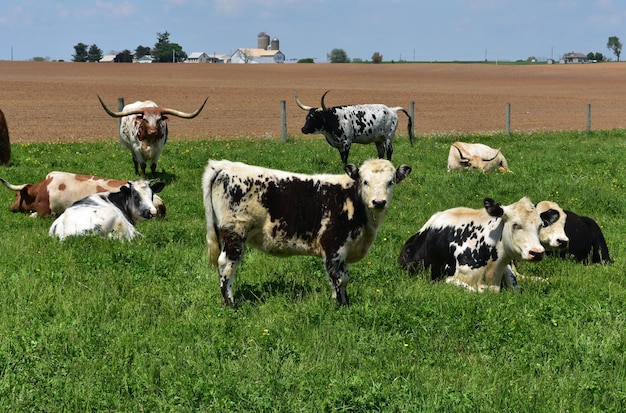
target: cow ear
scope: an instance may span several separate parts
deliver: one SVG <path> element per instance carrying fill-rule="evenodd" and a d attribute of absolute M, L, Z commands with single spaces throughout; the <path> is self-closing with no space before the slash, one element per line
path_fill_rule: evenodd
<path fill-rule="evenodd" d="M 542 222 L 542 227 L 547 227 L 559 220 L 560 214 L 557 210 L 553 209 L 549 209 L 549 210 L 542 212 L 540 215 Z"/>
<path fill-rule="evenodd" d="M 128 182 L 128 186 L 124 185 L 120 187 L 120 192 L 124 194 L 130 194 L 131 192 L 131 186 L 132 186 L 131 182 Z"/>
<path fill-rule="evenodd" d="M 490 198 L 485 198 L 484 201 L 484 206 L 487 212 L 490 216 L 497 217 L 501 217 L 504 215 L 504 211 L 500 204 L 499 204 L 494 200 Z"/>
<path fill-rule="evenodd" d="M 157 193 L 161 192 L 164 188 L 165 187 L 165 183 L 161 182 L 158 182 L 150 186 L 151 189 L 153 193 Z"/>
<path fill-rule="evenodd" d="M 396 169 L 395 182 L 396 184 L 400 182 L 404 179 L 411 173 L 412 169 L 409 165 L 402 165 Z"/>
<path fill-rule="evenodd" d="M 353 180 L 357 181 L 359 178 L 359 170 L 357 166 L 351 163 L 344 165 L 344 169 L 347 175 L 351 177 Z"/>

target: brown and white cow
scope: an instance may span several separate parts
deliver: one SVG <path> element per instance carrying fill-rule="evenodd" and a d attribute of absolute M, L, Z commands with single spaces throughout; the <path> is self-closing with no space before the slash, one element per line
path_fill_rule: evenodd
<path fill-rule="evenodd" d="M 546 252 L 539 239 L 539 232 L 542 225 L 542 220 L 537 210 L 528 198 L 524 197 L 517 202 L 507 206 L 501 206 L 492 199 L 484 198 L 484 209 L 454 208 L 434 214 L 417 233 L 408 239 L 402 248 L 399 259 L 401 266 L 411 273 L 429 269 L 433 280 L 443 279 L 447 282 L 475 291 L 500 291 L 502 282 L 509 283 L 507 272 L 508 265 L 513 260 L 540 261 Z"/>
<path fill-rule="evenodd" d="M 120 143 L 131 151 L 134 163 L 135 173 L 139 174 L 138 166 L 141 166 L 141 174 L 145 177 L 146 162 L 151 159 L 151 177 L 155 178 L 156 166 L 164 146 L 168 138 L 167 115 L 172 115 L 183 118 L 190 119 L 196 117 L 205 106 L 208 96 L 196 111 L 188 113 L 173 109 L 159 107 L 154 101 L 138 101 L 127 105 L 119 112 L 111 111 L 98 95 L 100 102 L 106 113 L 115 118 L 122 118 L 119 134 Z"/>
<path fill-rule="evenodd" d="M 207 238 L 209 262 L 218 267 L 222 297 L 226 306 L 234 303 L 232 287 L 236 269 L 248 244 L 270 254 L 280 256 L 303 255 L 319 256 L 323 259 L 333 297 L 342 305 L 349 304 L 346 289 L 349 276 L 348 264 L 356 262 L 365 257 L 373 243 L 391 201 L 393 186 L 408 176 L 412 169 L 406 164 L 396 168 L 387 159 L 368 160 L 359 168 L 352 164 L 344 165 L 345 175 L 308 175 L 270 169 L 224 160 L 210 160 L 203 175 L 202 185 L 207 225 Z"/>
<path fill-rule="evenodd" d="M 457 141 L 452 144 L 450 148 L 447 167 L 448 171 L 466 169 L 478 169 L 484 172 L 490 172 L 496 170 L 503 172 L 510 172 L 507 161 L 499 149 L 495 149 L 483 144 L 477 143 L 468 143 Z"/>
<path fill-rule="evenodd" d="M 11 156 L 11 147 L 10 143 L 8 127 L 4 113 L 0 109 L 0 165 L 6 165 L 9 163 Z"/>
<path fill-rule="evenodd" d="M 75 202 L 85 197 L 96 193 L 112 191 L 118 191 L 121 186 L 126 186 L 129 181 L 97 177 L 92 175 L 85 175 L 56 171 L 52 171 L 43 180 L 35 184 L 12 185 L 1 177 L 0 181 L 9 189 L 15 191 L 17 197 L 9 209 L 14 212 L 29 212 L 34 217 L 58 216 Z M 165 216 L 166 208 L 161 198 L 155 195 L 154 201 L 160 217 Z"/>

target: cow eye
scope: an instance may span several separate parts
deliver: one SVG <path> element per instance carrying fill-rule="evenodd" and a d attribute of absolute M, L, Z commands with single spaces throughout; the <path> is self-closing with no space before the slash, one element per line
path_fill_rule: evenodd
<path fill-rule="evenodd" d="M 363 183 L 364 186 L 369 186 L 369 182 L 366 180 L 364 180 Z"/>
<path fill-rule="evenodd" d="M 389 188 L 390 187 L 394 185 L 395 183 L 395 181 L 394 180 L 390 180 L 388 183 Z"/>
<path fill-rule="evenodd" d="M 522 225 L 518 223 L 512 223 L 514 224 L 512 226 L 513 230 L 518 230 L 522 228 Z"/>

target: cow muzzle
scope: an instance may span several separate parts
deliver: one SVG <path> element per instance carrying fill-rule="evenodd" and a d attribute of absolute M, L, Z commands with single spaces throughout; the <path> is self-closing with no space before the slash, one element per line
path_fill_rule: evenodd
<path fill-rule="evenodd" d="M 528 260 L 531 261 L 536 262 L 540 261 L 544 258 L 545 254 L 545 250 L 543 249 L 533 249 L 528 252 Z"/>
<path fill-rule="evenodd" d="M 376 200 L 372 200 L 372 204 L 373 208 L 377 210 L 381 210 L 385 209 L 387 205 L 387 201 L 383 199 L 384 200 L 380 200 L 374 199 Z"/>

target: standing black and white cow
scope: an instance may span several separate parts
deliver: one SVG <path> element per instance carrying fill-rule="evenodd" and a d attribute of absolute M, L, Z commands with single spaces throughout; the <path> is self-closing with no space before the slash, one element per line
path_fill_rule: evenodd
<path fill-rule="evenodd" d="M 90 195 L 76 202 L 62 213 L 53 223 L 49 231 L 49 236 L 55 236 L 62 240 L 70 236 L 80 236 L 95 235 L 106 236 L 110 238 L 132 240 L 135 236 L 142 235 L 135 229 L 135 223 L 140 220 L 154 218 L 157 214 L 157 210 L 153 202 L 153 194 L 161 192 L 164 187 L 164 183 L 160 182 L 151 185 L 149 181 L 141 179 L 134 181 L 129 181 L 127 186 L 121 186 L 118 192 L 107 192 Z"/>
<path fill-rule="evenodd" d="M 404 112 L 408 118 L 408 131 L 411 144 L 412 146 L 414 138 L 412 124 L 412 119 L 408 112 L 402 107 L 391 107 L 381 104 L 369 104 L 337 106 L 329 108 L 325 108 L 324 99 L 328 90 L 321 97 L 321 107 L 317 108 L 305 105 L 299 100 L 297 92 L 295 92 L 295 99 L 298 106 L 308 112 L 302 131 L 305 134 L 323 134 L 330 145 L 339 150 L 342 162 L 347 165 L 350 148 L 352 143 L 368 144 L 375 142 L 379 159 L 384 157 L 386 153 L 387 160 L 391 160 L 393 151 L 392 143 L 398 124 L 398 111 Z"/>
<path fill-rule="evenodd" d="M 359 168 L 352 164 L 345 165 L 345 175 L 308 175 L 270 169 L 224 160 L 210 160 L 203 175 L 202 183 L 207 225 L 207 239 L 209 262 L 218 267 L 221 291 L 225 305 L 232 305 L 234 301 L 232 287 L 236 269 L 248 244 L 265 252 L 278 256 L 307 255 L 318 256 L 323 259 L 333 297 L 342 305 L 349 304 L 346 289 L 349 276 L 348 264 L 356 262 L 365 257 L 373 243 L 391 201 L 393 186 L 409 175 L 411 169 L 407 164 L 396 168 L 387 160 L 368 160 Z"/>
<path fill-rule="evenodd" d="M 502 206 L 489 198 L 484 199 L 484 209 L 454 208 L 434 214 L 417 233 L 408 239 L 402 248 L 399 259 L 401 266 L 411 273 L 430 269 L 433 281 L 444 278 L 446 282 L 461 286 L 473 291 L 500 291 L 503 279 L 507 287 L 513 280 L 508 280 L 508 265 L 513 260 L 540 261 L 544 256 L 545 250 L 539 239 L 539 230 L 543 224 L 535 206 L 525 197 L 508 206 Z"/>
<path fill-rule="evenodd" d="M 571 255 L 576 261 L 584 264 L 595 263 L 609 264 L 614 260 L 610 257 L 607 244 L 601 229 L 595 220 L 586 216 L 581 216 L 569 210 L 565 210 L 565 232 L 569 240 L 569 245 L 567 249 L 557 252 L 563 259 Z"/>

